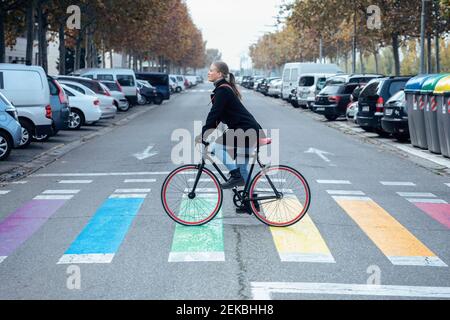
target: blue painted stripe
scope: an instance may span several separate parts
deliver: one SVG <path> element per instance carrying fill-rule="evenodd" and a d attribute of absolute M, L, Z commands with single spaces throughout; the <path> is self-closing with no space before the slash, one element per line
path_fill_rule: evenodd
<path fill-rule="evenodd" d="M 124 239 L 129 228 L 134 218 L 137 214 L 145 199 L 108 199 L 98 210 L 90 221 L 69 248 L 65 254 L 105 254 L 116 253 Z"/>

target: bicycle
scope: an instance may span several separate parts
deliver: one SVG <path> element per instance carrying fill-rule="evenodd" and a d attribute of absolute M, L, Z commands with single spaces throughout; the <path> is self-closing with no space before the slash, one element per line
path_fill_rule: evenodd
<path fill-rule="evenodd" d="M 250 206 L 252 212 L 260 221 L 269 226 L 278 227 L 285 227 L 290 226 L 300 221 L 308 211 L 311 200 L 311 192 L 307 181 L 300 172 L 291 167 L 282 165 L 272 166 L 266 166 L 261 163 L 259 155 L 259 147 L 273 143 L 270 138 L 259 140 L 259 145 L 250 157 L 252 161 L 249 174 L 251 178 L 257 162 L 262 170 L 257 173 L 253 179 L 248 179 L 243 190 L 238 192 L 237 188 L 232 189 L 234 194 L 233 201 L 236 207 Z M 171 219 L 182 225 L 189 226 L 198 226 L 206 224 L 216 217 L 222 207 L 223 197 L 223 191 L 218 178 L 211 170 L 206 167 L 206 160 L 210 161 L 224 181 L 229 181 L 219 167 L 210 156 L 208 149 L 209 143 L 204 142 L 201 163 L 182 166 L 172 171 L 166 178 L 161 189 L 161 200 L 165 211 Z"/>

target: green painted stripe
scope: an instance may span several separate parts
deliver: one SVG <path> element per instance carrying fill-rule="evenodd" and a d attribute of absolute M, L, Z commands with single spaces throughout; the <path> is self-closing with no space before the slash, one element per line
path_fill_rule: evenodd
<path fill-rule="evenodd" d="M 224 252 L 224 240 L 223 229 L 222 210 L 220 210 L 216 217 L 211 221 L 205 225 L 201 226 L 185 226 L 177 224 L 175 230 L 171 252 L 174 253 L 214 253 Z M 194 200 L 183 199 L 181 205 L 182 215 L 195 214 L 196 208 L 202 206 L 212 210 L 216 203 L 215 199 L 201 198 L 197 198 Z"/>

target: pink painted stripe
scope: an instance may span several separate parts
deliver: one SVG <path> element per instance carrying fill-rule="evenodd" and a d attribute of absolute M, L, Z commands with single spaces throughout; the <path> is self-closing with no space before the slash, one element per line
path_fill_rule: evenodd
<path fill-rule="evenodd" d="M 0 223 L 0 256 L 9 256 L 38 230 L 55 212 L 65 204 L 66 200 L 32 200 L 21 207 L 11 214 Z"/>
<path fill-rule="evenodd" d="M 450 204 L 428 203 L 415 203 L 416 206 L 420 209 L 439 222 L 445 226 L 449 229 L 450 229 Z"/>

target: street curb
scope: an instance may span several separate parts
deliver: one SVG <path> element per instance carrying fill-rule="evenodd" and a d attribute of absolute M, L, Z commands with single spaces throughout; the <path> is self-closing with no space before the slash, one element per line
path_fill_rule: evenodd
<path fill-rule="evenodd" d="M 19 165 L 10 169 L 9 171 L 0 175 L 0 185 L 18 180 L 30 175 L 54 162 L 66 154 L 75 149 L 94 139 L 94 138 L 102 136 L 112 131 L 118 127 L 120 127 L 128 123 L 132 120 L 150 111 L 155 109 L 160 106 L 150 106 L 145 109 L 122 119 L 117 122 L 113 123 L 109 126 L 98 131 L 82 137 L 75 141 L 65 144 L 60 144 L 38 155 L 31 161 L 27 163 Z"/>

